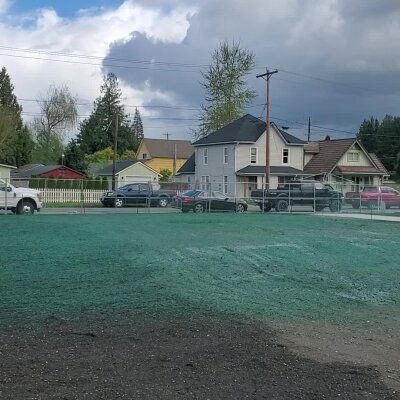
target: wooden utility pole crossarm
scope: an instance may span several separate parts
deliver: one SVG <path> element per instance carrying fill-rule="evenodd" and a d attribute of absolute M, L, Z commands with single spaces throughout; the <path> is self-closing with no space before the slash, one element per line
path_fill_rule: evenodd
<path fill-rule="evenodd" d="M 256 76 L 258 78 L 263 78 L 267 83 L 267 87 L 266 110 L 266 155 L 265 178 L 265 182 L 268 186 L 270 182 L 270 96 L 269 91 L 270 81 L 270 77 L 274 74 L 278 72 L 277 70 L 271 71 L 270 72 L 267 68 L 267 72 Z M 266 186 L 267 190 L 270 187 Z"/>

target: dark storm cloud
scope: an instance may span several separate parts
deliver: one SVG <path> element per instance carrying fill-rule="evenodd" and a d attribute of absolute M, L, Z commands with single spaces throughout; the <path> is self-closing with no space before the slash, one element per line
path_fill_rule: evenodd
<path fill-rule="evenodd" d="M 240 41 L 242 47 L 255 52 L 257 68 L 247 81 L 260 94 L 248 111 L 256 116 L 262 116 L 262 108 L 253 105 L 264 102 L 265 82 L 254 77 L 267 66 L 280 69 L 279 75 L 274 75 L 271 91 L 272 97 L 272 115 L 289 121 L 284 124 L 299 128 L 293 121 L 306 122 L 310 115 L 315 124 L 330 126 L 340 129 L 355 131 L 363 120 L 373 115 L 381 118 L 387 113 L 398 114 L 400 84 L 397 78 L 400 68 L 398 56 L 400 48 L 400 2 L 394 1 L 333 0 L 321 2 L 298 0 L 279 1 L 271 0 L 267 2 L 255 0 L 243 1 L 222 0 L 217 2 L 206 0 L 198 3 L 198 11 L 190 20 L 190 26 L 182 43 L 165 43 L 137 33 L 129 43 L 114 45 L 110 53 L 111 57 L 159 61 L 181 64 L 207 65 L 210 60 L 210 53 L 223 40 Z M 198 67 L 170 65 L 162 65 L 154 63 L 151 70 L 117 70 L 118 76 L 134 88 L 144 88 L 165 93 L 171 99 L 169 105 L 186 105 L 197 107 L 204 101 L 204 93 L 200 85 L 201 75 Z M 198 112 L 186 110 L 156 109 L 159 116 L 180 116 L 193 117 Z M 176 69 L 181 71 L 158 71 L 157 69 Z M 160 104 L 160 100 L 154 99 L 152 104 Z M 171 6 L 180 2 L 170 2 Z M 310 79 L 302 75 L 314 77 Z"/>

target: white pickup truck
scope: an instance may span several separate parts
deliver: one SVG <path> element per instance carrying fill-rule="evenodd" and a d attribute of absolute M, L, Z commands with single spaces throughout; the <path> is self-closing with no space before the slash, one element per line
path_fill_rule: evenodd
<path fill-rule="evenodd" d="M 22 188 L 17 188 L 12 185 L 7 183 L 2 179 L 0 179 L 0 210 L 8 210 L 14 213 L 19 214 L 32 214 L 36 211 L 40 211 L 42 206 L 41 201 L 40 191 L 34 189 Z"/>

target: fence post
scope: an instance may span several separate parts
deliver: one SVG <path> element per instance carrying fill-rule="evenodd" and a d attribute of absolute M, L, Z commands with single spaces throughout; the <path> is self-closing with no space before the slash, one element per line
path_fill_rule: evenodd
<path fill-rule="evenodd" d="M 84 198 L 83 183 L 83 179 L 81 179 L 80 182 L 81 192 L 80 196 L 81 200 L 80 198 L 81 206 L 81 214 L 83 214 L 85 210 L 84 209 Z"/>
<path fill-rule="evenodd" d="M 314 213 L 316 213 L 316 196 L 315 183 L 313 183 L 313 193 L 314 209 Z"/>
<path fill-rule="evenodd" d="M 8 198 L 8 181 L 6 177 L 4 184 L 4 188 L 5 204 L 5 215 L 9 214 L 8 213 L 8 202 L 7 204 Z"/>

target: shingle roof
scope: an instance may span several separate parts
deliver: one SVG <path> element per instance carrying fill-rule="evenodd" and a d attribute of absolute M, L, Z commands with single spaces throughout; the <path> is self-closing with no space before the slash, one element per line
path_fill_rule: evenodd
<path fill-rule="evenodd" d="M 176 175 L 186 174 L 190 174 L 195 173 L 195 153 L 193 153 L 177 172 Z"/>
<path fill-rule="evenodd" d="M 380 172 L 388 176 L 390 175 L 386 168 L 384 166 L 381 161 L 375 153 L 369 153 L 369 155 L 377 168 Z"/>
<path fill-rule="evenodd" d="M 266 129 L 266 123 L 263 121 L 249 114 L 247 114 L 242 117 L 234 121 L 220 129 L 193 143 L 195 146 L 224 143 L 241 142 L 248 142 L 252 143 L 256 142 L 265 131 Z M 282 136 L 288 144 L 305 144 L 305 142 L 277 127 L 275 123 L 271 122 L 271 124 Z"/>
<path fill-rule="evenodd" d="M 143 143 L 146 147 L 149 153 L 150 157 L 170 158 L 174 158 L 175 150 L 176 145 L 176 159 L 187 159 L 193 154 L 194 150 L 193 146 L 191 142 L 187 140 L 176 140 L 154 139 L 144 138 Z"/>
<path fill-rule="evenodd" d="M 339 166 L 334 169 L 338 171 L 338 172 L 345 173 L 359 173 L 366 174 L 364 173 L 373 174 L 381 174 L 381 172 L 376 168 L 369 166 Z"/>
<path fill-rule="evenodd" d="M 353 144 L 356 140 L 354 138 L 350 139 L 327 140 L 318 142 L 319 146 L 319 152 L 315 155 L 312 158 L 306 165 L 304 168 L 304 172 L 311 175 L 322 175 L 331 172 L 340 159 Z"/>
<path fill-rule="evenodd" d="M 292 167 L 284 166 L 271 166 L 270 169 L 270 173 L 276 175 L 307 175 L 302 171 Z M 265 174 L 265 166 L 264 166 L 249 165 L 236 172 L 237 175 L 261 175 Z"/>
<path fill-rule="evenodd" d="M 42 164 L 29 164 L 31 165 L 24 166 L 21 168 L 17 170 L 12 173 L 12 177 L 15 179 L 30 178 L 33 176 L 39 176 L 43 174 L 62 167 L 61 165 L 52 165 L 46 166 Z"/>
<path fill-rule="evenodd" d="M 116 172 L 117 174 L 127 168 L 137 163 L 138 161 L 134 159 L 118 161 L 116 161 Z M 113 164 L 111 164 L 97 172 L 98 177 L 99 176 L 111 176 L 113 172 Z"/>

